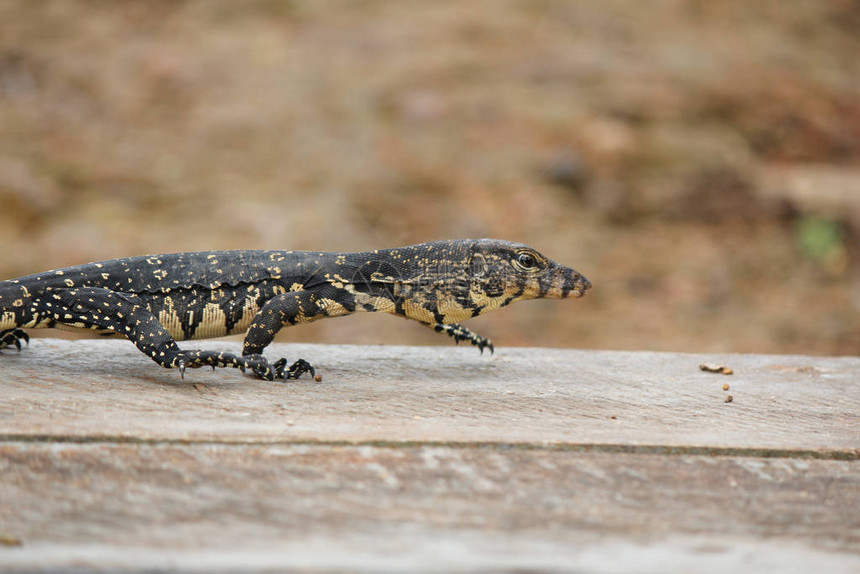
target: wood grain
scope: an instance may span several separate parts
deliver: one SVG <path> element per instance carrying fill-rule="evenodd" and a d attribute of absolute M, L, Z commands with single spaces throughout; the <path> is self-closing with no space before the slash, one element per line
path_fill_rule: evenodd
<path fill-rule="evenodd" d="M 181 381 L 177 372 L 160 369 L 123 341 L 73 341 L 38 339 L 27 350 L 0 354 L 0 570 L 87 568 L 263 571 L 269 569 L 408 571 L 528 569 L 548 571 L 848 572 L 860 568 L 860 423 L 860 359 L 738 355 L 725 356 L 503 348 L 491 359 L 466 348 L 275 345 L 270 354 L 314 360 L 324 377 L 322 382 L 265 383 L 233 371 L 191 371 Z M 701 362 L 725 363 L 735 371 L 730 377 L 698 370 Z M 236 342 L 214 341 L 206 346 L 237 351 Z"/>

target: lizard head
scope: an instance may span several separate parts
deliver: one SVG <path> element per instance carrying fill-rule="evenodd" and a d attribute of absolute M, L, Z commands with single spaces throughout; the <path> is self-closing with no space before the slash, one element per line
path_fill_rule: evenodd
<path fill-rule="evenodd" d="M 492 239 L 476 240 L 473 246 L 470 267 L 470 295 L 474 303 L 482 306 L 488 310 L 498 308 L 514 301 L 538 298 L 562 299 L 569 296 L 582 297 L 591 287 L 590 281 L 576 270 L 562 265 L 543 255 L 533 248 L 527 245 Z"/>

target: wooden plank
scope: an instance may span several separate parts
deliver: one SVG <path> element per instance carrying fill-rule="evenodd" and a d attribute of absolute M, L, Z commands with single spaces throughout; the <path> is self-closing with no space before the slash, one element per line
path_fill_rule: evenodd
<path fill-rule="evenodd" d="M 0 532 L 6 540 L 21 540 L 21 547 L 0 549 L 0 569 L 77 568 L 223 570 L 261 571 L 267 569 L 447 571 L 516 569 L 589 572 L 727 572 L 852 572 L 860 568 L 860 476 L 853 461 L 566 452 L 547 448 L 460 448 L 429 446 L 374 447 L 370 446 L 174 444 L 73 444 L 9 442 L 0 445 Z"/>
<path fill-rule="evenodd" d="M 270 442 L 345 441 L 489 442 L 675 446 L 732 449 L 826 451 L 856 458 L 860 445 L 860 358 L 605 352 L 517 348 L 499 349 L 495 357 L 481 356 L 473 348 L 291 345 L 273 345 L 269 356 L 305 357 L 315 363 L 325 378 L 321 384 L 306 379 L 288 384 L 262 382 L 234 371 L 190 371 L 183 382 L 177 371 L 158 368 L 125 341 L 37 339 L 21 353 L 6 350 L 0 356 L 3 391 L 0 395 L 0 434 L 8 438 L 62 437 Z M 699 371 L 701 362 L 725 363 L 734 369 L 732 377 Z M 207 347 L 239 352 L 239 344 L 232 341 L 206 342 Z"/>
<path fill-rule="evenodd" d="M 157 368 L 126 342 L 38 339 L 25 351 L 0 353 L 0 547 L 0 569 L 26 570 L 98 567 L 131 570 L 394 570 L 699 571 L 850 572 L 860 568 L 859 469 L 860 359 L 738 355 L 722 356 L 501 348 L 494 358 L 482 357 L 471 348 L 274 345 L 270 356 L 302 356 L 318 364 L 324 382 L 266 383 L 228 371 L 193 371 L 182 382 L 177 372 Z M 699 363 L 727 363 L 736 374 L 727 376 L 701 372 Z M 236 341 L 218 341 L 205 346 L 239 351 Z"/>

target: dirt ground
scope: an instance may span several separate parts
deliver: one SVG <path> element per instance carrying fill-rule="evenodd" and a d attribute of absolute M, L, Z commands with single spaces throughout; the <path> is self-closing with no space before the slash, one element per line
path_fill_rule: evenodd
<path fill-rule="evenodd" d="M 358 250 L 458 237 L 497 237 L 526 242 L 585 273 L 596 286 L 584 300 L 527 302 L 470 322 L 496 344 L 705 352 L 860 354 L 860 5 L 855 1 L 561 1 L 222 1 L 120 2 L 3 0 L 0 6 L 0 277 L 7 278 L 88 261 L 145 253 L 241 248 Z M 280 340 L 373 344 L 451 344 L 419 326 L 388 317 L 357 316 L 286 330 Z"/>

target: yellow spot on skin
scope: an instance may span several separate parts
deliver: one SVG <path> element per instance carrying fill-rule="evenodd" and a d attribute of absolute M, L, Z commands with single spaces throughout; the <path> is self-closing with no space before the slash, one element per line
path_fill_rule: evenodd
<path fill-rule="evenodd" d="M 180 318 L 176 312 L 171 299 L 165 299 L 165 308 L 160 311 L 158 315 L 158 320 L 175 340 L 182 340 L 184 336 Z"/>
<path fill-rule="evenodd" d="M 16 326 L 15 313 L 10 311 L 4 311 L 0 317 L 0 330 L 12 329 Z"/>
<path fill-rule="evenodd" d="M 209 303 L 204 307 L 202 320 L 195 332 L 195 338 L 203 338 L 218 337 L 227 335 L 226 326 L 226 315 L 216 303 Z"/>
<path fill-rule="evenodd" d="M 335 317 L 349 314 L 349 310 L 341 304 L 331 299 L 325 298 L 321 298 L 317 303 L 318 307 L 325 312 L 326 315 L 330 317 Z"/>
<path fill-rule="evenodd" d="M 243 310 L 242 317 L 233 328 L 230 334 L 241 333 L 247 331 L 251 324 L 251 323 L 260 311 L 260 307 L 256 304 L 257 298 L 247 298 Z"/>
<path fill-rule="evenodd" d="M 505 293 L 497 297 L 490 297 L 483 291 L 472 289 L 470 292 L 470 299 L 476 307 L 483 307 L 482 313 L 492 310 L 499 309 L 508 295 Z"/>
<path fill-rule="evenodd" d="M 560 299 L 564 297 L 564 292 L 563 290 L 565 281 L 563 276 L 560 275 L 554 279 L 546 293 L 545 298 L 556 299 Z"/>
<path fill-rule="evenodd" d="M 405 300 L 403 307 L 406 317 L 425 323 L 436 323 L 436 320 L 432 312 L 431 312 L 415 301 L 409 300 Z"/>
<path fill-rule="evenodd" d="M 437 309 L 444 317 L 443 322 L 448 324 L 462 321 L 471 317 L 472 315 L 472 310 L 464 307 L 452 296 L 447 296 L 439 299 L 437 303 Z"/>
<path fill-rule="evenodd" d="M 394 313 L 396 309 L 395 303 L 390 299 L 383 297 L 374 297 L 366 293 L 354 292 L 354 289 L 350 290 L 351 285 L 347 286 L 348 291 L 353 292 L 357 304 L 356 309 L 358 311 L 364 311 L 363 306 L 368 305 L 373 306 L 375 312 L 381 312 Z"/>

